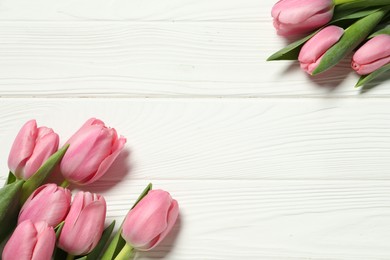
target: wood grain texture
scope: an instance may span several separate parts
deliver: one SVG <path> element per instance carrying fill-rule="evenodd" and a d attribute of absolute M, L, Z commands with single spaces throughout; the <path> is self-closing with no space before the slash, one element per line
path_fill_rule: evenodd
<path fill-rule="evenodd" d="M 154 182 L 154 187 L 168 190 L 180 203 L 180 219 L 172 233 L 163 244 L 151 252 L 138 254 L 136 259 L 168 259 L 172 260 L 199 259 L 212 260 L 221 259 L 228 260 L 239 259 L 260 260 L 264 259 L 293 260 L 299 259 L 332 260 L 367 260 L 390 259 L 390 250 L 387 243 L 390 238 L 390 181 L 284 181 L 252 180 L 133 180 L 127 178 L 118 183 L 99 181 L 87 189 L 105 194 L 108 202 L 108 220 L 116 219 L 120 224 L 131 204 L 149 181 Z"/>
<path fill-rule="evenodd" d="M 72 1 L 60 1 L 40 0 L 33 3 L 25 0 L 6 0 L 1 3 L 0 14 L 1 20 L 18 20 L 39 21 L 79 21 L 102 20 L 110 20 L 121 21 L 125 20 L 148 21 L 233 21 L 241 22 L 244 21 L 256 21 L 261 20 L 270 16 L 270 10 L 274 1 L 238 0 L 215 0 L 211 1 L 205 0 L 168 0 L 164 1 L 152 0 L 140 0 L 128 1 L 122 0 L 104 1 L 100 0 L 94 1 L 90 0 Z"/>
<path fill-rule="evenodd" d="M 377 97 L 389 96 L 390 91 L 387 73 L 382 78 L 382 84 L 374 83 L 375 88 L 357 89 L 353 87 L 359 78 L 350 70 L 350 56 L 330 71 L 316 77 L 310 77 L 300 70 L 298 63 L 289 61 L 267 62 L 266 58 L 286 44 L 281 38 L 277 37 L 272 26 L 272 19 L 257 22 L 185 22 L 91 21 L 79 22 L 0 22 L 0 97 L 44 97 L 48 96 L 65 97 L 209 97 L 342 97 L 346 96 Z"/>
<path fill-rule="evenodd" d="M 139 179 L 151 178 L 156 179 L 210 180 L 275 179 L 288 180 L 309 179 L 355 180 L 390 180 L 389 170 L 390 164 L 390 114 L 385 108 L 389 105 L 386 99 L 211 99 L 116 99 L 0 99 L 0 124 L 2 128 L 0 135 L 0 161 L 1 172 L 7 172 L 6 158 L 14 136 L 23 123 L 32 118 L 37 118 L 38 124 L 53 127 L 60 135 L 63 143 L 90 117 L 95 116 L 104 120 L 108 125 L 115 126 L 119 133 L 128 138 L 127 148 L 112 171 L 117 172 L 118 176 L 106 179 L 113 181 L 121 178 L 129 168 L 132 178 Z"/>
<path fill-rule="evenodd" d="M 389 74 L 383 75 L 381 84 L 374 83 L 361 91 L 353 88 L 358 78 L 349 68 L 350 56 L 330 71 L 313 79 L 302 72 L 296 62 L 265 62 L 267 57 L 288 43 L 277 36 L 272 25 L 270 10 L 275 1 L 241 0 L 114 0 L 110 1 L 94 0 L 63 1 L 49 0 L 3 0 L 0 4 L 0 172 L 0 184 L 6 180 L 8 153 L 16 133 L 25 121 L 35 117 L 40 125 L 50 126 L 59 133 L 63 144 L 90 116 L 100 118 L 128 139 L 125 149 L 105 176 L 90 186 L 81 188 L 105 195 L 108 204 L 107 221 L 117 220 L 118 226 L 143 188 L 151 181 L 155 188 L 167 189 L 180 203 L 180 219 L 165 241 L 153 251 L 135 255 L 138 260 L 164 259 L 175 260 L 386 260 L 390 259 L 390 159 Z M 59 181 L 61 177 L 53 176 L 50 181 Z"/>

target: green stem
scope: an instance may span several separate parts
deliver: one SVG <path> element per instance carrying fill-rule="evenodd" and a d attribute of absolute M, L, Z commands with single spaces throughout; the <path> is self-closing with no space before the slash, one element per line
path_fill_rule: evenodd
<path fill-rule="evenodd" d="M 384 6 L 388 5 L 390 4 L 390 0 L 333 0 L 334 5 L 349 4 L 351 4 L 351 7 L 355 7 L 353 8 L 360 7 L 365 8 L 365 7 Z"/>
<path fill-rule="evenodd" d="M 334 4 L 337 5 L 348 3 L 357 1 L 355 0 L 333 0 Z"/>
<path fill-rule="evenodd" d="M 133 255 L 134 248 L 130 245 L 126 243 L 126 244 L 115 258 L 114 260 L 125 260 L 130 259 Z"/>
<path fill-rule="evenodd" d="M 74 259 L 74 255 L 68 254 L 67 255 L 66 260 L 73 260 Z"/>
<path fill-rule="evenodd" d="M 65 180 L 61 183 L 60 187 L 66 188 L 71 184 L 67 181 L 69 180 Z"/>

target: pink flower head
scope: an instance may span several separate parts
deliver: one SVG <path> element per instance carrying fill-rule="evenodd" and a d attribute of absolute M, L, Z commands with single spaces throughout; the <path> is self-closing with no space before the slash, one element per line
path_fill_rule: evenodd
<path fill-rule="evenodd" d="M 104 197 L 100 195 L 87 192 L 78 192 L 75 196 L 61 232 L 58 243 L 58 246 L 67 252 L 73 255 L 81 255 L 86 254 L 93 250 L 99 241 L 103 232 L 106 213 L 106 203 Z"/>
<path fill-rule="evenodd" d="M 133 247 L 139 250 L 146 251 L 151 249 L 160 243 L 173 227 L 174 224 L 178 216 L 179 210 L 177 201 L 173 199 L 168 192 L 161 190 L 152 190 L 131 210 L 129 212 L 123 224 L 122 236 L 126 241 L 129 244 Z"/>
<path fill-rule="evenodd" d="M 365 75 L 370 73 L 380 68 L 385 65 L 390 63 L 390 35 L 381 34 L 375 37 L 366 42 L 364 45 L 357 50 L 353 57 L 351 66 L 357 73 L 361 75 Z"/>
<path fill-rule="evenodd" d="M 102 177 L 115 160 L 126 143 L 126 139 L 123 137 L 118 137 L 115 129 L 106 127 L 102 121 L 91 117 L 66 143 L 70 145 L 61 162 L 60 169 L 64 177 L 69 181 L 80 185 L 84 185 L 92 183 Z"/>
<path fill-rule="evenodd" d="M 50 260 L 52 256 L 54 250 L 56 238 L 55 233 L 53 227 L 49 226 L 46 222 L 40 222 L 34 223 L 29 220 L 26 220 L 18 225 L 4 248 L 2 255 L 2 260 Z"/>
<path fill-rule="evenodd" d="M 11 149 L 8 160 L 8 165 L 11 172 L 14 173 L 17 178 L 26 179 L 30 178 L 44 163 L 51 155 L 57 151 L 59 142 L 59 137 L 52 129 L 45 127 L 37 127 L 37 124 L 35 120 L 30 120 L 23 126 L 16 137 Z"/>
<path fill-rule="evenodd" d="M 28 219 L 35 223 L 41 221 L 47 222 L 49 226 L 57 226 L 60 222 L 64 220 L 69 210 L 71 201 L 71 194 L 69 190 L 61 187 L 59 187 L 55 184 L 47 184 L 40 187 L 33 192 L 24 204 L 19 214 L 18 222 L 19 224 L 24 221 Z"/>
<path fill-rule="evenodd" d="M 276 29 L 278 34 L 284 36 L 296 35 L 308 32 L 318 28 L 324 25 L 330 21 L 333 15 L 334 4 L 332 0 L 280 0 L 273 6 L 271 14 L 274 20 L 273 24 Z"/>
<path fill-rule="evenodd" d="M 324 54 L 336 43 L 337 43 L 342 36 L 344 32 L 343 28 L 336 26 L 328 26 L 320 31 L 305 43 L 301 49 L 299 55 L 298 59 L 300 63 L 301 68 L 310 74 L 317 68 Z"/>

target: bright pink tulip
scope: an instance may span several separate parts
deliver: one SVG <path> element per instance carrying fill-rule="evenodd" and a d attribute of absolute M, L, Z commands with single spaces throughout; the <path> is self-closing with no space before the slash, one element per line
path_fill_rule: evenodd
<path fill-rule="evenodd" d="M 324 25 L 330 21 L 333 15 L 333 11 L 334 5 L 332 0 L 280 0 L 273 6 L 271 14 L 274 19 L 273 23 L 279 35 L 285 36 L 294 35 L 305 33 L 318 28 Z"/>
<path fill-rule="evenodd" d="M 51 155 L 57 151 L 59 142 L 59 137 L 52 129 L 45 127 L 37 127 L 37 124 L 35 120 L 30 120 L 20 130 L 12 146 L 8 160 L 8 165 L 11 172 L 15 174 L 17 178 L 27 179 L 33 175 Z"/>
<path fill-rule="evenodd" d="M 2 260 L 50 260 L 52 256 L 54 249 L 56 238 L 55 233 L 53 227 L 49 226 L 46 222 L 40 222 L 34 223 L 29 220 L 26 220 L 18 225 L 4 248 L 2 255 Z"/>
<path fill-rule="evenodd" d="M 123 224 L 122 236 L 128 244 L 137 249 L 143 251 L 149 250 L 158 245 L 171 230 L 179 214 L 179 209 L 177 201 L 173 199 L 168 192 L 161 190 L 152 190 L 131 210 L 130 210 Z"/>
<path fill-rule="evenodd" d="M 102 121 L 91 117 L 66 143 L 70 145 L 61 162 L 60 167 L 63 176 L 69 181 L 81 185 L 89 184 L 101 178 L 115 160 L 126 143 L 126 139 L 123 137 L 118 137 L 115 128 L 107 128 Z"/>
<path fill-rule="evenodd" d="M 370 73 L 389 63 L 390 63 L 390 35 L 381 34 L 375 37 L 366 42 L 363 46 L 358 49 L 354 55 L 352 61 L 352 67 L 357 73 L 361 75 L 365 75 Z"/>
<path fill-rule="evenodd" d="M 73 255 L 83 255 L 89 253 L 96 246 L 100 239 L 103 231 L 106 214 L 106 203 L 104 197 L 100 195 L 87 192 L 78 192 L 75 196 L 68 214 L 65 220 L 65 222 L 59 238 L 58 244 L 60 248 Z"/>
<path fill-rule="evenodd" d="M 306 42 L 300 51 L 298 59 L 300 63 L 301 68 L 310 74 L 316 69 L 320 62 L 323 56 L 328 50 L 330 48 L 336 43 L 337 43 L 342 36 L 344 32 L 343 28 L 335 26 L 328 26 L 319 32 Z"/>
<path fill-rule="evenodd" d="M 55 184 L 47 184 L 40 187 L 33 192 L 24 204 L 19 214 L 18 224 L 28 219 L 35 223 L 41 221 L 45 221 L 51 226 L 55 227 L 62 221 L 64 220 L 69 210 L 71 201 L 71 194 L 69 190 L 61 187 L 59 187 Z"/>

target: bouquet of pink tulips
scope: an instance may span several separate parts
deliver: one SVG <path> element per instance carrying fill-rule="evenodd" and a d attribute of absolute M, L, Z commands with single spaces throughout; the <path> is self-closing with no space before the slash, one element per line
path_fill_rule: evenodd
<path fill-rule="evenodd" d="M 115 225 L 115 221 L 105 228 L 106 210 L 106 202 L 103 195 L 80 191 L 73 196 L 68 187 L 70 183 L 77 185 L 87 185 L 93 183 L 105 174 L 124 147 L 127 139 L 117 135 L 116 129 L 106 127 L 102 121 L 91 118 L 67 141 L 63 148 L 58 150 L 59 137 L 52 129 L 45 127 L 37 127 L 35 120 L 28 121 L 19 132 L 13 144 L 8 160 L 10 172 L 4 187 L 0 189 L 0 243 L 8 238 L 1 255 L 3 260 L 26 260 L 77 259 L 90 260 L 95 259 L 112 260 L 131 259 L 134 255 L 134 250 L 145 251 L 150 250 L 159 244 L 174 226 L 179 213 L 178 203 L 164 190 L 152 190 L 151 183 L 146 187 L 128 213 L 124 221 L 110 243 L 109 240 Z M 57 166 L 64 179 L 61 185 L 44 182 Z"/>
<path fill-rule="evenodd" d="M 355 87 L 364 85 L 385 72 L 390 70 L 390 0 L 280 0 L 272 8 L 272 15 L 277 33 L 282 36 L 289 37 L 303 36 L 304 37 L 292 43 L 270 56 L 267 60 L 298 60 L 302 69 L 311 75 L 317 75 L 331 68 L 353 51 L 354 52 L 351 63 L 352 69 L 361 76 Z"/>

